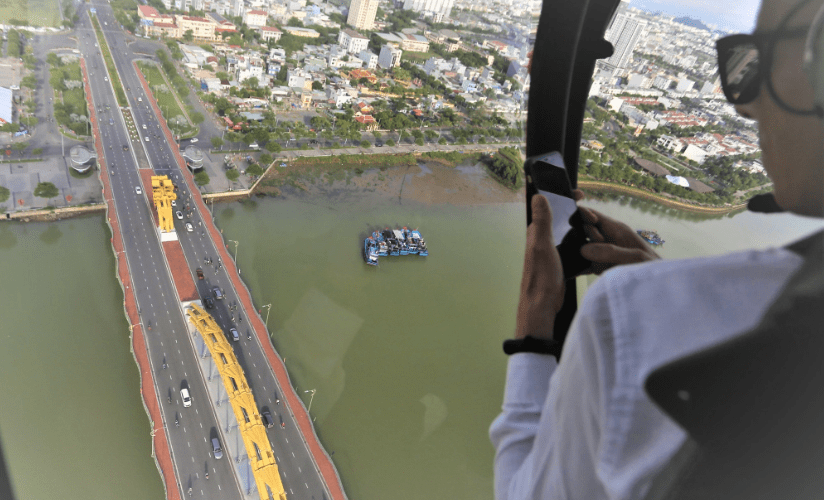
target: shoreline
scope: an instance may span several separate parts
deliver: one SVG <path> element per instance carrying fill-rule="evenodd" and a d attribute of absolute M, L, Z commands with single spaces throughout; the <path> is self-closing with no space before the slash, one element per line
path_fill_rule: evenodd
<path fill-rule="evenodd" d="M 635 188 L 627 186 L 600 181 L 584 180 L 579 180 L 578 185 L 580 189 L 593 191 L 612 192 L 629 195 L 641 199 L 651 201 L 666 207 L 674 208 L 688 212 L 710 214 L 724 214 L 736 211 L 747 207 L 746 203 L 724 207 L 714 207 L 688 204 L 674 199 L 668 199 L 662 196 Z"/>
<path fill-rule="evenodd" d="M 281 178 L 277 185 L 258 182 L 253 189 L 201 194 L 205 203 L 222 203 L 239 201 L 256 197 L 296 197 L 325 195 L 331 199 L 352 198 L 395 200 L 400 204 L 407 203 L 467 205 L 481 205 L 524 201 L 524 190 L 512 190 L 498 182 L 481 162 L 467 161 L 455 165 L 438 158 L 420 159 L 416 163 L 389 167 L 334 169 L 325 169 L 323 164 L 309 164 L 299 173 L 292 172 Z M 692 205 L 627 186 L 592 180 L 579 180 L 579 187 L 584 190 L 624 194 L 687 212 L 719 215 L 746 208 L 746 203 L 724 207 L 712 207 Z M 49 222 L 105 212 L 106 203 L 90 205 L 48 208 L 21 212 L 8 212 L 0 219 L 24 222 Z"/>

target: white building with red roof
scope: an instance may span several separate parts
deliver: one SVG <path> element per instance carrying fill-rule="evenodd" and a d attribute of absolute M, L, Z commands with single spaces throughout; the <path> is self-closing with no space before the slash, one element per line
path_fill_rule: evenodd
<path fill-rule="evenodd" d="M 243 17 L 243 21 L 247 26 L 252 27 L 261 27 L 266 25 L 266 21 L 268 17 L 268 12 L 261 10 L 250 10 L 245 13 Z"/>

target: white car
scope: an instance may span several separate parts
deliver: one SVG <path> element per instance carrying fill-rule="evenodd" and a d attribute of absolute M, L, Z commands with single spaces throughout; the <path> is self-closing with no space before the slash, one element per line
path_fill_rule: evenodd
<path fill-rule="evenodd" d="M 142 127 L 144 130 L 147 129 L 147 125 L 146 124 L 142 124 Z"/>
<path fill-rule="evenodd" d="M 181 211 L 176 211 L 176 213 L 175 214 L 178 219 L 181 220 L 183 219 L 183 215 Z"/>
<path fill-rule="evenodd" d="M 104 79 L 104 81 L 108 82 L 109 80 L 107 76 L 105 76 Z"/>
<path fill-rule="evenodd" d="M 172 200 L 171 202 L 171 206 L 174 207 L 178 206 L 176 204 L 176 200 Z"/>
<path fill-rule="evenodd" d="M 184 407 L 191 407 L 192 403 L 192 401 L 191 397 L 187 388 L 182 388 L 180 392 Z"/>
<path fill-rule="evenodd" d="M 192 232 L 194 229 L 193 230 L 193 226 L 191 223 L 187 222 L 185 225 L 186 229 L 188 232 Z"/>
<path fill-rule="evenodd" d="M 149 142 L 150 140 L 148 136 L 144 138 L 145 140 L 145 142 Z"/>
<path fill-rule="evenodd" d="M 138 97 L 138 102 L 142 102 L 142 97 Z"/>
<path fill-rule="evenodd" d="M 137 186 L 136 185 L 135 190 L 136 194 L 138 195 L 142 195 L 142 191 L 141 187 Z"/>
<path fill-rule="evenodd" d="M 198 142 L 198 138 L 193 138 L 189 141 L 192 143 L 196 143 Z"/>

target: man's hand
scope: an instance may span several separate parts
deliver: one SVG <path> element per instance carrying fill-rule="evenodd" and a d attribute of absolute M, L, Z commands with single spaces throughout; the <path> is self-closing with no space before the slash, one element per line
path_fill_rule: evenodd
<path fill-rule="evenodd" d="M 551 339 L 556 315 L 563 303 L 565 288 L 561 263 L 552 234 L 552 214 L 545 196 L 536 195 L 531 199 L 532 221 L 527 230 L 526 251 L 516 323 L 515 339 L 519 339 L 529 335 L 536 338 Z"/>
<path fill-rule="evenodd" d="M 591 243 L 585 244 L 581 249 L 582 256 L 594 263 L 589 270 L 595 274 L 599 274 L 616 265 L 636 263 L 659 259 L 660 258 L 638 234 L 627 225 L 589 208 L 578 207 L 584 221 L 584 230 Z"/>

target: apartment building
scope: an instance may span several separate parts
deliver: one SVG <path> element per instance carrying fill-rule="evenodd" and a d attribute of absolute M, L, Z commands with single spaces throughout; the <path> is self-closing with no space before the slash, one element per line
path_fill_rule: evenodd
<path fill-rule="evenodd" d="M 263 10 L 251 10 L 244 13 L 243 20 L 246 25 L 253 28 L 256 27 L 261 27 L 266 25 L 266 21 L 268 17 L 268 13 Z"/>
<path fill-rule="evenodd" d="M 352 0 L 350 5 L 347 23 L 357 29 L 371 30 L 374 29 L 374 22 L 377 11 L 379 0 Z"/>
<path fill-rule="evenodd" d="M 264 26 L 260 28 L 261 36 L 264 41 L 274 40 L 276 42 L 281 38 L 282 34 L 281 30 L 277 28 L 273 27 Z"/>
<path fill-rule="evenodd" d="M 216 37 L 215 33 L 216 25 L 210 20 L 205 18 L 190 16 L 180 16 L 176 16 L 176 23 L 180 30 L 181 36 L 185 34 L 188 30 L 192 31 L 193 36 L 196 40 L 207 41 L 215 41 Z"/>
<path fill-rule="evenodd" d="M 378 59 L 378 65 L 384 69 L 390 69 L 399 66 L 401 61 L 402 51 L 396 47 L 387 44 L 382 47 Z"/>
<path fill-rule="evenodd" d="M 369 40 L 368 38 L 353 30 L 348 28 L 340 30 L 338 42 L 342 49 L 352 54 L 357 54 L 367 49 Z"/>

